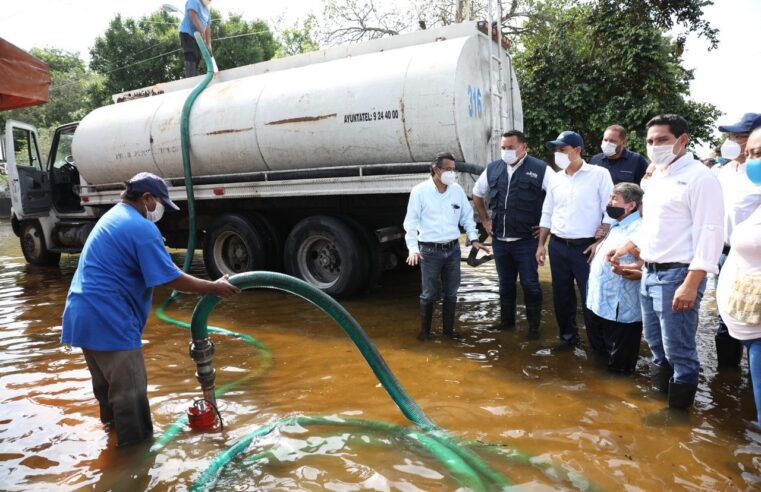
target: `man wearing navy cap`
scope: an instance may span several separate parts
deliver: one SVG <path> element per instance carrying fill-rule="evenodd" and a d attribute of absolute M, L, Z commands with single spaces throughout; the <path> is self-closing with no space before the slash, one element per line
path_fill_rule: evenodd
<path fill-rule="evenodd" d="M 564 131 L 554 140 L 545 143 L 547 147 L 555 150 L 555 164 L 562 170 L 553 176 L 543 205 L 538 246 L 536 252 L 536 258 L 539 265 L 544 265 L 546 258 L 545 243 L 550 236 L 549 250 L 553 297 L 557 324 L 562 346 L 579 347 L 581 343 L 576 322 L 577 299 L 574 287 L 574 280 L 580 291 L 587 334 L 591 348 L 601 356 L 607 357 L 603 334 L 595 329 L 586 305 L 587 283 L 589 272 L 589 257 L 594 254 L 595 234 L 604 221 L 609 224 L 614 221 L 605 214 L 613 188 L 613 183 L 609 172 L 604 168 L 588 164 L 580 157 L 584 144 L 580 135 L 572 131 Z"/>
<path fill-rule="evenodd" d="M 100 407 L 100 419 L 108 428 L 115 427 L 119 446 L 130 445 L 151 438 L 153 430 L 147 392 L 147 379 L 142 350 L 142 335 L 152 303 L 153 286 L 164 285 L 180 291 L 228 297 L 240 291 L 224 277 L 212 282 L 187 275 L 174 265 L 164 245 L 161 234 L 154 223 L 161 219 L 165 208 L 176 211 L 180 208 L 170 200 L 166 184 L 161 178 L 149 173 L 139 173 L 128 182 L 121 201 L 101 217 L 87 239 L 69 290 L 63 316 L 62 343 L 81 348 L 92 378 L 93 390 Z"/>
<path fill-rule="evenodd" d="M 746 113 L 739 122 L 733 125 L 719 126 L 719 131 L 727 134 L 727 138 L 721 147 L 721 156 L 729 161 L 722 166 L 716 175 L 722 187 L 724 203 L 724 245 L 722 254 L 719 261 L 719 270 L 723 264 L 731 248 L 730 238 L 735 227 L 747 219 L 761 204 L 761 187 L 750 181 L 745 171 L 745 149 L 748 138 L 752 131 L 761 126 L 761 114 L 755 113 Z M 740 363 L 743 352 L 742 344 L 737 340 L 731 337 L 727 328 L 719 315 L 717 332 L 715 336 L 718 366 L 736 366 Z"/>

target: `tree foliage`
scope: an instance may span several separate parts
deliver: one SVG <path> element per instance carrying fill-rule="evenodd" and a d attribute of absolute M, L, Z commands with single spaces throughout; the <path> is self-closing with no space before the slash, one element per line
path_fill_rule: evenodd
<path fill-rule="evenodd" d="M 103 75 L 104 82 L 95 95 L 102 105 L 109 103 L 112 94 L 178 79 L 184 76 L 183 56 L 179 39 L 179 19 L 164 11 L 159 11 L 139 19 L 123 18 L 118 14 L 113 18 L 104 34 L 97 38 L 91 52 L 91 69 Z M 232 14 L 224 20 L 217 11 L 212 9 L 212 45 L 215 58 L 220 69 L 231 68 L 267 60 L 274 56 L 278 44 L 266 23 L 262 21 L 246 22 L 240 15 Z"/>
<path fill-rule="evenodd" d="M 587 143 L 587 152 L 595 154 L 605 128 L 611 124 L 621 124 L 630 131 L 630 147 L 644 151 L 644 126 L 650 118 L 660 113 L 677 113 L 688 119 L 693 139 L 710 141 L 713 123 L 720 113 L 715 106 L 693 101 L 688 98 L 692 72 L 681 67 L 681 46 L 651 22 L 642 22 L 643 12 L 621 8 L 618 1 L 608 0 L 579 4 L 570 0 L 550 0 L 542 6 L 543 16 L 529 19 L 529 30 L 521 39 L 521 48 L 514 58 L 521 88 L 526 133 L 534 152 L 544 148 L 542 142 L 566 129 L 578 131 Z"/>
<path fill-rule="evenodd" d="M 276 53 L 275 57 L 280 58 L 318 50 L 319 46 L 317 29 L 317 22 L 314 16 L 310 15 L 299 25 L 298 23 L 292 27 L 282 30 L 279 34 L 279 47 Z"/>

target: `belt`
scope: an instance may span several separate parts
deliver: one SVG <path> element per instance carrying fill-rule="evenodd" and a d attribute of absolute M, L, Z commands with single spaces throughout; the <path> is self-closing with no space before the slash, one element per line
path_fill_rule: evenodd
<path fill-rule="evenodd" d="M 419 246 L 424 246 L 436 249 L 446 250 L 450 249 L 459 244 L 459 239 L 455 239 L 451 241 L 446 243 L 419 242 Z"/>
<path fill-rule="evenodd" d="M 724 245 L 722 252 L 722 254 L 727 255 L 728 255 L 731 249 L 732 248 L 728 245 Z"/>
<path fill-rule="evenodd" d="M 652 263 L 646 262 L 645 265 L 646 269 L 651 272 L 656 271 L 661 271 L 678 268 L 688 268 L 690 264 L 674 262 L 668 263 Z"/>
<path fill-rule="evenodd" d="M 551 234 L 552 239 L 560 242 L 569 246 L 584 246 L 592 244 L 596 240 L 593 238 L 588 238 L 568 239 L 562 238 L 554 234 Z"/>

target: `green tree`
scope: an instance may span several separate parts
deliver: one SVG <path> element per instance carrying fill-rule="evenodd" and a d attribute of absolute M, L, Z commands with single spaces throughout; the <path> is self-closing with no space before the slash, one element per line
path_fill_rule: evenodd
<path fill-rule="evenodd" d="M 108 104 L 112 94 L 182 78 L 184 74 L 183 58 L 179 38 L 179 19 L 164 11 L 159 11 L 139 19 L 123 18 L 119 15 L 114 17 L 103 35 L 97 38 L 91 52 L 91 69 L 103 75 L 103 83 L 94 89 L 93 96 L 100 104 Z M 247 22 L 236 14 L 229 15 L 224 21 L 216 10 L 212 10 L 212 47 L 219 69 L 225 69 L 267 60 L 273 57 L 278 46 L 274 36 L 264 21 Z"/>
<path fill-rule="evenodd" d="M 275 57 L 280 58 L 318 50 L 319 46 L 317 39 L 317 23 L 314 16 L 310 15 L 305 19 L 301 25 L 296 24 L 292 27 L 285 29 L 279 33 L 279 47 L 276 53 Z"/>
<path fill-rule="evenodd" d="M 620 124 L 629 129 L 630 147 L 640 152 L 644 151 L 644 125 L 650 118 L 660 113 L 677 113 L 688 119 L 693 139 L 711 141 L 711 129 L 720 112 L 712 105 L 693 101 L 688 98 L 692 72 L 681 67 L 681 43 L 670 38 L 653 22 L 642 22 L 647 16 L 637 9 L 622 9 L 619 1 L 607 0 L 581 4 L 568 0 L 551 0 L 541 6 L 542 15 L 528 20 L 528 30 L 521 38 L 521 46 L 515 57 L 515 64 L 521 88 L 526 132 L 534 152 L 544 148 L 542 143 L 566 128 L 578 131 L 587 143 L 588 153 L 596 153 L 604 128 L 611 124 Z"/>

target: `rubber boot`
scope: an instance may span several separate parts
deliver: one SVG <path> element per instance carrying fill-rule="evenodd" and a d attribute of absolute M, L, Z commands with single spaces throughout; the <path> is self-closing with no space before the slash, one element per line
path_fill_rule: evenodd
<path fill-rule="evenodd" d="M 500 322 L 491 328 L 502 331 L 515 329 L 516 305 L 514 301 L 511 301 L 500 299 Z"/>
<path fill-rule="evenodd" d="M 743 354 L 743 344 L 734 338 L 728 333 L 717 333 L 715 337 L 716 349 L 718 365 L 722 367 L 736 367 L 740 364 Z"/>
<path fill-rule="evenodd" d="M 668 384 L 668 400 L 669 408 L 686 410 L 693 404 L 698 384 L 675 383 L 671 379 Z"/>
<path fill-rule="evenodd" d="M 421 301 L 420 304 L 420 330 L 417 339 L 421 341 L 424 341 L 428 339 L 430 335 L 432 320 L 434 304 L 433 302 L 425 302 Z"/>
<path fill-rule="evenodd" d="M 667 393 L 669 390 L 669 382 L 673 374 L 673 369 L 669 367 L 663 367 L 653 363 L 650 363 L 650 368 L 651 386 L 653 390 L 663 393 Z"/>
<path fill-rule="evenodd" d="M 443 333 L 445 337 L 451 338 L 455 338 L 457 337 L 454 331 L 454 326 L 456 306 L 456 301 L 444 301 L 443 304 L 442 314 L 443 322 Z"/>
<path fill-rule="evenodd" d="M 533 340 L 538 339 L 540 336 L 541 308 L 541 303 L 537 303 L 533 304 L 526 304 L 526 315 L 529 327 L 527 338 Z"/>

